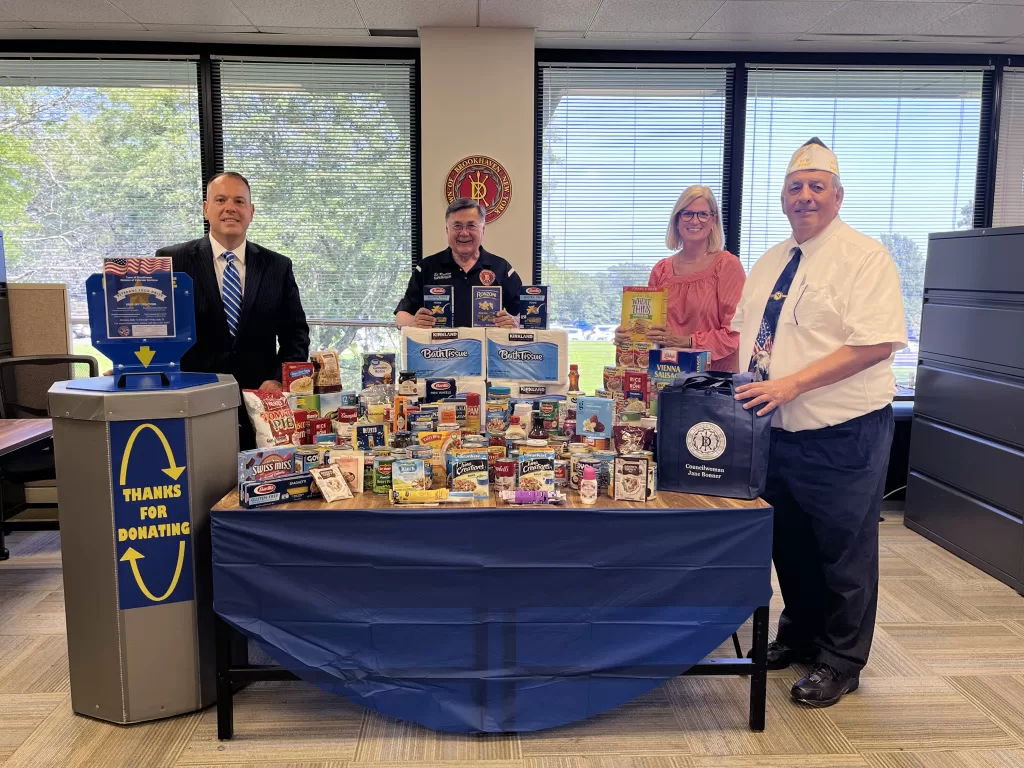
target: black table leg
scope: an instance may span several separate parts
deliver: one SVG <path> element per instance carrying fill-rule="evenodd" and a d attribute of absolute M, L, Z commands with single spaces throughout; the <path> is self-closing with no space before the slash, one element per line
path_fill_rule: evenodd
<path fill-rule="evenodd" d="M 233 688 L 231 676 L 232 654 L 232 629 L 220 616 L 215 616 L 216 671 L 217 675 L 217 711 L 218 739 L 224 740 L 233 738 Z"/>
<path fill-rule="evenodd" d="M 769 626 L 768 621 L 769 609 L 766 605 L 755 609 L 752 627 L 753 671 L 750 685 L 749 724 L 750 730 L 761 731 L 765 729 L 767 682 L 767 655 Z"/>

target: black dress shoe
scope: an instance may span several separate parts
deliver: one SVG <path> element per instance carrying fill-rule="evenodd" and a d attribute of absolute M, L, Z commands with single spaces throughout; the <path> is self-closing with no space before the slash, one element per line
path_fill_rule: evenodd
<path fill-rule="evenodd" d="M 859 675 L 844 675 L 832 667 L 826 664 L 819 663 L 815 665 L 811 673 L 797 682 L 791 690 L 792 697 L 799 702 L 817 708 L 829 707 L 837 703 L 844 694 L 855 691 L 859 686 Z"/>
<path fill-rule="evenodd" d="M 770 642 L 767 649 L 767 670 L 779 670 L 788 668 L 793 663 L 809 663 L 815 660 L 814 653 L 810 650 L 795 649 L 778 642 Z M 753 649 L 746 656 L 753 659 Z"/>

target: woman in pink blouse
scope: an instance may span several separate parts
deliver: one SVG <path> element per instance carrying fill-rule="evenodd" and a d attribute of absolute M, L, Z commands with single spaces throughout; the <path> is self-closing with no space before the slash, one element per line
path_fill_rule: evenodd
<path fill-rule="evenodd" d="M 691 186 L 682 193 L 673 210 L 666 233 L 666 246 L 678 252 L 653 266 L 648 286 L 666 289 L 668 299 L 667 326 L 654 326 L 648 334 L 649 339 L 663 347 L 704 349 L 711 352 L 711 370 L 736 372 L 740 370 L 738 358 L 739 332 L 730 328 L 745 281 L 745 272 L 738 258 L 723 248 L 723 237 L 718 205 L 712 190 L 703 186 Z M 625 333 L 621 327 L 616 330 L 616 341 L 625 341 Z"/>

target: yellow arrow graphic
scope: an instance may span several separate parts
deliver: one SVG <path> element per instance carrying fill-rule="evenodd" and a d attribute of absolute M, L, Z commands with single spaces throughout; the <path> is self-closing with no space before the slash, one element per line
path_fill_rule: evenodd
<path fill-rule="evenodd" d="M 141 346 L 134 354 L 140 361 L 144 367 L 148 367 L 154 357 L 156 352 L 148 346 Z"/>
<path fill-rule="evenodd" d="M 158 602 L 165 600 L 172 594 L 179 580 L 183 566 L 186 546 L 186 542 L 183 540 L 179 542 L 178 562 L 171 583 L 166 592 L 160 597 L 155 596 L 147 587 L 144 582 L 138 566 L 138 560 L 145 559 L 143 555 L 130 546 L 120 560 L 129 561 L 136 581 L 140 589 L 151 601 Z"/>
<path fill-rule="evenodd" d="M 125 448 L 120 469 L 120 485 L 125 486 L 129 458 L 134 442 L 141 431 L 147 428 L 152 429 L 159 438 L 165 450 L 169 466 L 162 471 L 176 481 L 186 468 L 177 466 L 172 450 L 164 433 L 156 426 L 150 423 L 144 423 L 135 428 L 130 436 Z"/>

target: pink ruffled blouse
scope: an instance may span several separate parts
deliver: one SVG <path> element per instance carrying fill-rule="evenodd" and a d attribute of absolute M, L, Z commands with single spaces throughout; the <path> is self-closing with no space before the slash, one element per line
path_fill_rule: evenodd
<path fill-rule="evenodd" d="M 738 359 L 739 331 L 732 330 L 730 326 L 739 302 L 746 276 L 741 261 L 734 255 L 724 249 L 705 271 L 683 275 L 673 275 L 672 257 L 664 258 L 653 267 L 648 286 L 667 290 L 668 328 L 678 335 L 693 335 L 693 348 L 711 350 L 711 370 L 739 372 L 740 368 Z"/>

